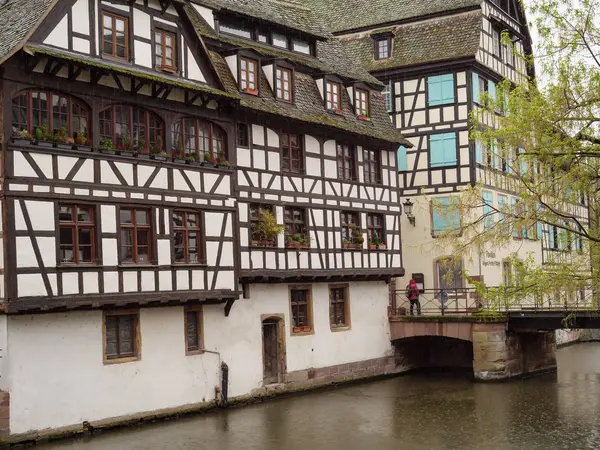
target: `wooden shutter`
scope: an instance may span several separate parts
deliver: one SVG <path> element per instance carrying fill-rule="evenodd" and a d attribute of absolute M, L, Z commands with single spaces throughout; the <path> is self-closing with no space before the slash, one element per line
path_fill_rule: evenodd
<path fill-rule="evenodd" d="M 479 87 L 479 75 L 476 73 L 472 73 L 472 93 L 473 101 L 475 102 L 479 102 L 479 94 L 480 96 Z"/>
<path fill-rule="evenodd" d="M 105 349 L 106 357 L 109 358 L 118 356 L 118 343 L 117 332 L 118 334 L 117 317 L 119 316 L 106 316 L 106 344 Z"/>
<path fill-rule="evenodd" d="M 407 171 L 407 151 L 406 147 L 402 146 L 400 146 L 397 151 L 398 163 L 398 170 L 401 171 Z"/>
<path fill-rule="evenodd" d="M 490 100 L 495 102 L 497 98 L 496 89 L 496 85 L 493 81 L 489 80 L 488 83 L 488 92 Z"/>
<path fill-rule="evenodd" d="M 428 102 L 429 106 L 434 106 L 442 104 L 442 85 L 440 76 L 432 76 L 428 78 Z"/>
<path fill-rule="evenodd" d="M 482 146 L 480 142 L 475 142 L 475 159 L 476 163 L 483 164 L 483 151 Z"/>

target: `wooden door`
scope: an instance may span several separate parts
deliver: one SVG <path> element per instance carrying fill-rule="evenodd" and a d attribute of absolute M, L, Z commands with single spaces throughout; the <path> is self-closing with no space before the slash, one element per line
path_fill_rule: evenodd
<path fill-rule="evenodd" d="M 278 321 L 273 319 L 265 319 L 262 324 L 263 346 L 263 372 L 264 384 L 278 383 L 279 379 L 280 369 L 279 364 L 280 354 L 279 356 L 278 333 Z"/>

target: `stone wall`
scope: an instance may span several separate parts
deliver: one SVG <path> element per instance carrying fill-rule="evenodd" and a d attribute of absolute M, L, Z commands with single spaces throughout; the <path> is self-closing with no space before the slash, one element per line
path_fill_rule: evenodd
<path fill-rule="evenodd" d="M 501 380 L 528 374 L 532 374 L 556 369 L 555 351 L 555 337 L 553 332 L 543 333 L 518 333 L 507 330 L 504 324 L 474 324 L 473 329 L 473 335 L 474 375 L 477 380 Z"/>
<path fill-rule="evenodd" d="M 459 369 L 465 369 L 472 370 L 473 364 L 473 349 L 471 341 L 434 336 L 423 336 L 398 340 L 395 344 L 395 360 L 398 372 L 402 372 L 419 369 L 432 369 L 436 368 Z"/>

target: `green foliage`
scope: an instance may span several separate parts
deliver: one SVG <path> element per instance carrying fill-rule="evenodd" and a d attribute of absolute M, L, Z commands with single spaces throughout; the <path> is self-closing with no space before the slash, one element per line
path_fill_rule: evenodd
<path fill-rule="evenodd" d="M 254 231 L 255 235 L 262 241 L 272 241 L 276 239 L 280 234 L 284 232 L 285 227 L 283 225 L 279 225 L 274 215 L 269 211 L 263 211 L 260 217 L 255 226 Z"/>
<path fill-rule="evenodd" d="M 18 137 L 21 139 L 27 139 L 31 140 L 32 138 L 31 134 L 25 129 L 24 129 L 19 132 Z"/>
<path fill-rule="evenodd" d="M 41 128 L 36 128 L 34 134 L 35 132 L 35 137 L 36 141 L 42 141 L 43 139 L 43 132 Z"/>
<path fill-rule="evenodd" d="M 115 149 L 114 145 L 111 139 L 110 139 L 107 138 L 100 141 L 100 148 L 101 150 L 110 151 L 114 151 Z"/>

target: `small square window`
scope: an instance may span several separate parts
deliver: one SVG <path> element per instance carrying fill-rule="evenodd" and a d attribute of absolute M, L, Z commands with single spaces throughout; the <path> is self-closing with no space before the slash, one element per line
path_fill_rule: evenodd
<path fill-rule="evenodd" d="M 237 146 L 240 147 L 248 147 L 249 145 L 249 129 L 248 124 L 240 122 L 238 122 L 237 125 Z"/>
<path fill-rule="evenodd" d="M 348 290 L 349 290 L 348 285 L 333 285 L 329 287 L 330 309 L 330 327 L 332 331 L 340 331 L 349 329 L 350 323 L 350 314 Z"/>
<path fill-rule="evenodd" d="M 338 83 L 330 81 L 326 81 L 326 104 L 327 110 L 338 113 L 341 113 L 341 85 Z"/>
<path fill-rule="evenodd" d="M 297 134 L 287 133 L 282 133 L 280 137 L 281 149 L 281 156 L 282 170 L 286 172 L 303 173 L 304 165 L 304 158 L 302 144 L 302 136 Z"/>
<path fill-rule="evenodd" d="M 175 72 L 177 69 L 176 39 L 176 34 L 174 33 L 159 29 L 156 29 L 154 33 L 155 37 L 155 67 L 160 70 L 171 72 Z"/>
<path fill-rule="evenodd" d="M 280 67 L 277 67 L 276 72 L 276 98 L 291 103 L 293 99 L 292 90 L 292 70 Z"/>
<path fill-rule="evenodd" d="M 250 94 L 254 95 L 258 95 L 258 61 L 250 59 L 244 57 L 240 57 L 239 87 L 241 91 Z"/>
<path fill-rule="evenodd" d="M 272 43 L 273 45 L 278 47 L 287 48 L 288 46 L 288 41 L 287 36 L 277 33 L 272 33 Z"/>
<path fill-rule="evenodd" d="M 108 311 L 104 313 L 103 323 L 104 331 L 104 363 L 110 363 L 127 362 L 139 359 L 141 346 L 139 324 L 139 311 Z"/>
<path fill-rule="evenodd" d="M 386 59 L 390 57 L 391 44 L 391 40 L 388 36 L 384 38 L 376 39 L 375 42 L 375 59 L 377 60 Z"/>
<path fill-rule="evenodd" d="M 355 91 L 355 107 L 356 115 L 361 118 L 365 119 L 369 119 L 369 93 L 368 91 L 356 88 Z"/>

